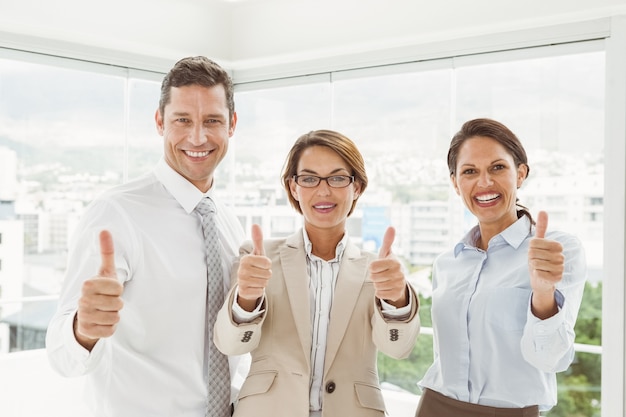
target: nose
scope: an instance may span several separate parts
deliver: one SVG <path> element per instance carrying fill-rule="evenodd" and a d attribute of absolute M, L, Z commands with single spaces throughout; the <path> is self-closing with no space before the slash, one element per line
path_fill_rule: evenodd
<path fill-rule="evenodd" d="M 327 181 L 328 181 L 326 178 L 325 180 L 321 180 L 317 187 L 317 191 L 316 189 L 318 195 L 329 195 L 330 193 L 330 188 L 331 188 Z"/>
<path fill-rule="evenodd" d="M 482 187 L 488 187 L 492 185 L 493 183 L 491 176 L 488 172 L 484 172 L 479 175 L 477 186 Z"/>
<path fill-rule="evenodd" d="M 207 142 L 207 138 L 205 130 L 203 124 L 194 124 L 190 129 L 188 137 L 189 142 L 195 146 L 200 146 Z"/>

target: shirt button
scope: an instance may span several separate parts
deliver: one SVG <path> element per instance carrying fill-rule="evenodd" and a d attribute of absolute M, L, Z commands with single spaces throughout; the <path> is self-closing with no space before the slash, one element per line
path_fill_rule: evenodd
<path fill-rule="evenodd" d="M 329 393 L 333 393 L 335 391 L 336 385 L 334 382 L 330 382 L 326 384 L 326 392 Z"/>

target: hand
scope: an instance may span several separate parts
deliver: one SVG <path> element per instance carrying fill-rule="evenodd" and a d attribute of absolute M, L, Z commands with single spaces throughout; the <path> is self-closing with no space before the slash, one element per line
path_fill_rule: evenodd
<path fill-rule="evenodd" d="M 529 241 L 528 260 L 530 279 L 530 283 L 533 293 L 532 308 L 535 315 L 540 318 L 545 318 L 550 317 L 558 312 L 554 295 L 556 288 L 556 284 L 561 281 L 563 275 L 565 258 L 563 254 L 563 247 L 559 242 L 545 238 L 548 221 L 548 216 L 546 212 L 540 211 L 537 216 L 535 237 Z"/>
<path fill-rule="evenodd" d="M 118 282 L 114 260 L 114 248 L 111 233 L 105 230 L 99 234 L 101 259 L 101 264 L 98 275 L 87 280 L 83 283 L 81 296 L 78 302 L 78 309 L 74 324 L 74 333 L 77 340 L 86 349 L 91 350 L 98 340 L 103 337 L 108 337 L 114 334 L 120 318 L 119 312 L 123 306 L 121 296 L 123 292 L 123 286 Z"/>
<path fill-rule="evenodd" d="M 391 247 L 395 238 L 395 230 L 392 226 L 386 229 L 382 245 L 380 249 L 378 258 L 370 263 L 370 277 L 374 284 L 376 298 L 383 299 L 396 307 L 402 307 L 408 304 L 408 297 L 407 284 L 400 263 L 391 252 Z"/>
<path fill-rule="evenodd" d="M 237 302 L 245 311 L 252 311 L 256 308 L 258 300 L 262 297 L 269 280 L 272 276 L 271 265 L 271 260 L 265 256 L 262 230 L 259 225 L 253 224 L 251 230 L 253 249 L 252 253 L 242 256 L 238 270 L 238 297 Z"/>

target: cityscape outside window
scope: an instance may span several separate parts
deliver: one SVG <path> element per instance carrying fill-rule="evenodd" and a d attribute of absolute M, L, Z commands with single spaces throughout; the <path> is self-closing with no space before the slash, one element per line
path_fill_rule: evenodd
<path fill-rule="evenodd" d="M 402 258 L 421 297 L 423 331 L 410 358 L 401 362 L 380 356 L 379 369 L 392 417 L 413 416 L 419 393 L 416 383 L 433 359 L 429 332 L 430 266 L 437 255 L 453 245 L 474 222 L 450 186 L 445 160 L 449 140 L 465 120 L 487 116 L 501 121 L 517 133 L 529 153 L 531 174 L 521 193 L 521 201 L 534 213 L 541 209 L 550 213 L 550 226 L 578 235 L 585 245 L 589 266 L 589 282 L 577 324 L 578 353 L 572 368 L 559 376 L 559 405 L 548 413 L 548 417 L 600 416 L 601 305 L 603 236 L 604 51 L 593 43 L 589 46 L 498 54 L 324 74 L 311 78 L 236 87 L 236 103 L 239 120 L 226 161 L 219 167 L 217 190 L 232 206 L 247 232 L 253 222 L 261 225 L 265 236 L 282 237 L 301 226 L 280 185 L 280 174 L 287 151 L 298 136 L 310 130 L 332 128 L 354 139 L 365 157 L 370 183 L 348 223 L 348 234 L 366 249 L 376 251 L 386 227 L 392 223 L 398 231 L 393 251 Z M 29 415 L 35 410 L 50 415 L 77 416 L 84 412 L 75 391 L 81 380 L 61 380 L 48 369 L 42 341 L 63 279 L 67 241 L 85 206 L 101 191 L 147 171 L 160 157 L 162 145 L 153 123 L 162 75 L 58 59 L 23 56 L 5 58 L 0 54 L 0 309 L 0 392 L 15 393 L 0 402 L 0 415 Z"/>

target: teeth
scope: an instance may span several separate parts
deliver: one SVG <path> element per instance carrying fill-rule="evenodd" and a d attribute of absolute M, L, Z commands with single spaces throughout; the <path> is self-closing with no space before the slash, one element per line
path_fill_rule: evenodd
<path fill-rule="evenodd" d="M 487 194 L 479 196 L 476 197 L 477 200 L 482 202 L 487 201 L 489 201 L 495 199 L 499 197 L 499 194 L 495 194 Z"/>
<path fill-rule="evenodd" d="M 315 206 L 315 208 L 320 209 L 326 209 L 331 208 L 334 206 L 332 205 L 319 205 Z"/>
<path fill-rule="evenodd" d="M 185 152 L 188 156 L 195 157 L 203 157 L 208 155 L 209 153 L 209 151 L 203 151 L 199 152 L 191 151 L 185 151 Z"/>

